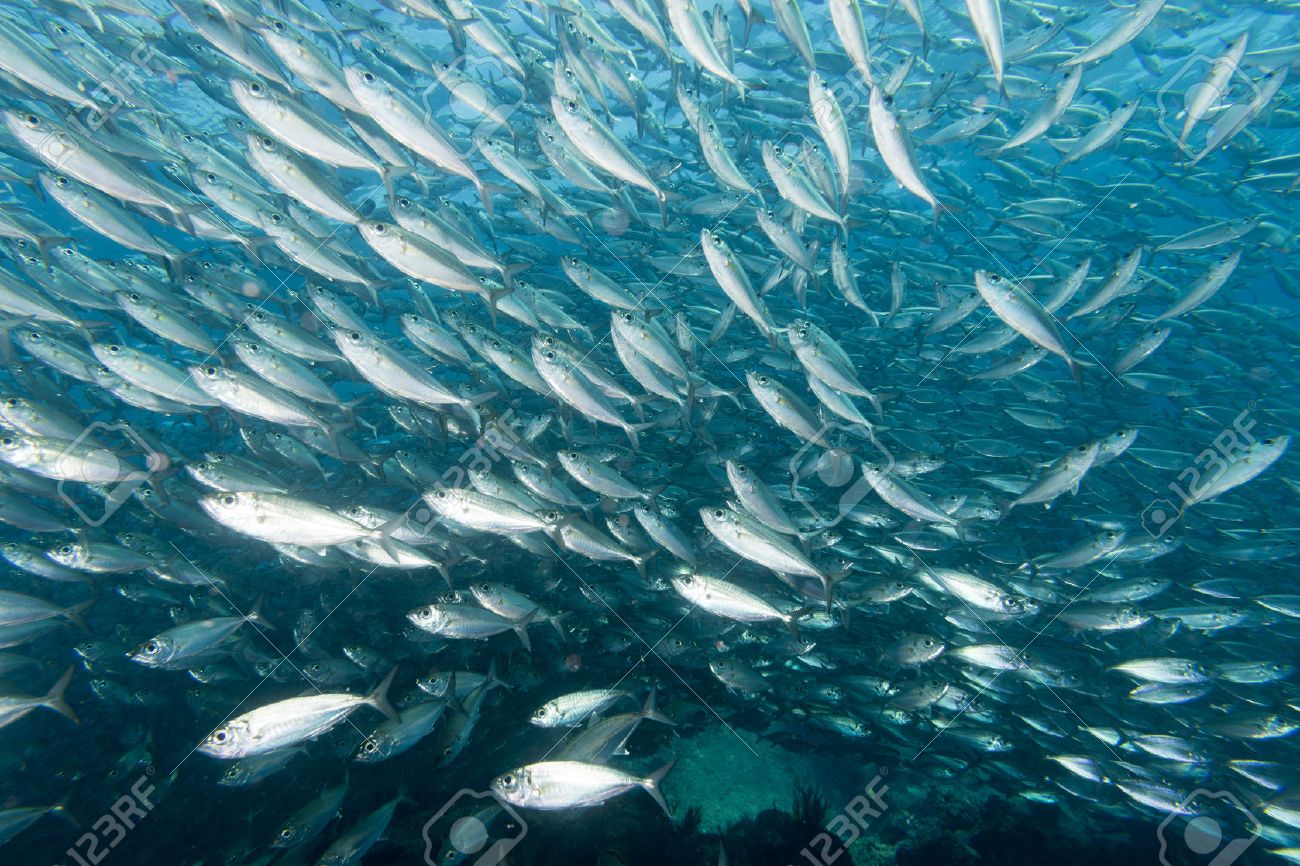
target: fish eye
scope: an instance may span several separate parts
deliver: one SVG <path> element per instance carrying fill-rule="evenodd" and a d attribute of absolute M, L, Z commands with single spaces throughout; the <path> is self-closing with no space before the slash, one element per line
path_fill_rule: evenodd
<path fill-rule="evenodd" d="M 210 365 L 204 368 L 204 374 L 210 377 L 214 377 L 218 375 L 218 368 L 212 365 Z"/>
<path fill-rule="evenodd" d="M 286 840 L 290 839 L 294 834 L 291 828 L 286 827 L 280 831 L 279 838 Z"/>
<path fill-rule="evenodd" d="M 237 498 L 234 494 L 228 493 L 220 497 L 219 501 L 223 506 L 232 507 L 236 504 Z"/>
<path fill-rule="evenodd" d="M 760 376 L 756 379 L 760 385 L 766 386 L 770 380 L 765 376 Z"/>
<path fill-rule="evenodd" d="M 69 179 L 66 176 L 60 175 L 55 177 L 55 183 L 60 187 L 67 187 L 70 183 Z"/>
<path fill-rule="evenodd" d="M 576 101 L 570 100 L 566 102 L 566 108 L 571 112 L 576 112 L 578 108 Z"/>
<path fill-rule="evenodd" d="M 270 222 L 274 224 L 279 225 L 283 220 L 282 216 L 277 213 L 272 213 L 269 217 Z"/>
<path fill-rule="evenodd" d="M 205 176 L 208 183 L 213 183 L 217 182 L 217 175 L 211 172 L 207 172 Z"/>
<path fill-rule="evenodd" d="M 367 83 L 373 83 L 375 80 L 375 76 L 369 72 L 364 72 L 361 77 Z"/>
<path fill-rule="evenodd" d="M 213 741 L 219 744 L 225 743 L 228 738 L 228 734 L 223 730 L 217 730 L 212 736 Z M 235 768 L 231 768 L 231 772 L 234 772 Z"/>
<path fill-rule="evenodd" d="M 923 641 L 923 645 L 927 647 L 934 647 L 934 640 L 928 638 Z"/>
<path fill-rule="evenodd" d="M 724 517 L 724 511 L 721 509 L 714 509 L 713 514 L 714 519 L 720 519 Z"/>
<path fill-rule="evenodd" d="M 547 351 L 544 356 L 547 361 L 552 361 L 556 360 L 556 353 L 553 351 Z"/>
<path fill-rule="evenodd" d="M 157 640 L 150 640 L 144 647 L 145 654 L 154 655 L 161 651 L 161 646 Z"/>
<path fill-rule="evenodd" d="M 355 343 L 359 343 L 362 339 L 362 335 L 356 331 L 352 331 L 348 333 L 347 337 L 351 342 Z"/>
<path fill-rule="evenodd" d="M 30 114 L 26 116 L 25 120 L 27 124 L 32 127 L 35 127 L 39 125 L 40 121 L 39 117 L 33 114 Z"/>
<path fill-rule="evenodd" d="M 513 774 L 506 774 L 501 777 L 501 781 L 503 785 L 507 786 L 511 786 L 515 783 L 515 778 Z"/>
<path fill-rule="evenodd" d="M 403 197 L 398 199 L 397 202 L 398 206 L 402 208 L 408 208 L 412 205 L 411 201 L 407 198 Z"/>
<path fill-rule="evenodd" d="M 254 82 L 249 84 L 248 88 L 249 92 L 255 95 L 259 95 L 262 91 L 262 86 L 258 83 Z"/>

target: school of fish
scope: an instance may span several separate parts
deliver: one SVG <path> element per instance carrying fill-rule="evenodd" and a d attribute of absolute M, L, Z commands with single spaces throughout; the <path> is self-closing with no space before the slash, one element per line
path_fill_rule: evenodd
<path fill-rule="evenodd" d="M 673 761 L 711 726 L 931 785 L 971 778 L 1015 798 L 1148 822 L 1213 813 L 1225 831 L 1300 864 L 1300 694 L 1294 678 L 1300 627 L 1300 474 L 1288 446 L 1300 419 L 1300 270 L 1293 266 L 1300 190 L 1300 2 L 1062 4 L 1046 0 L 548 0 L 44 0 L 0 9 L 0 554 L 0 749 L 6 767 L 0 850 L 35 823 L 56 862 L 94 863 L 106 839 L 45 817 L 91 822 L 147 766 L 161 807 L 289 774 L 311 779 L 258 806 L 276 830 L 248 824 L 236 798 L 204 811 L 231 832 L 226 852 L 175 849 L 174 862 L 360 864 L 401 812 L 426 820 L 458 786 L 488 792 L 473 817 L 488 829 L 514 814 L 587 808 L 625 794 L 673 814 Z M 407 775 L 381 799 L 348 796 L 399 755 Z M 430 863 L 474 862 L 461 839 L 428 840 Z"/>

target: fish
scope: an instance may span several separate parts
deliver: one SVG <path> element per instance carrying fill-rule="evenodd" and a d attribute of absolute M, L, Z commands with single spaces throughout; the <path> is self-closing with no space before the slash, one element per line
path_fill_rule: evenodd
<path fill-rule="evenodd" d="M 328 866 L 350 866 L 361 862 L 367 853 L 384 835 L 402 798 L 398 797 L 391 800 L 360 819 L 354 826 L 334 840 L 324 851 L 319 862 Z"/>
<path fill-rule="evenodd" d="M 65 699 L 64 695 L 76 671 L 75 666 L 68 669 L 52 687 L 43 695 L 30 697 L 11 693 L 0 695 L 0 728 L 9 726 L 35 710 L 42 708 L 54 711 L 79 724 L 79 720 L 75 712 Z"/>
<path fill-rule="evenodd" d="M 370 694 L 363 696 L 344 693 L 331 694 L 327 693 L 288 699 L 264 705 L 241 715 L 214 729 L 197 747 L 199 752 L 225 760 L 248 758 L 280 751 L 325 734 L 363 706 L 373 707 L 393 719 L 398 715 L 388 702 L 387 691 L 396 672 L 395 668 Z"/>
<path fill-rule="evenodd" d="M 671 814 L 659 785 L 673 767 L 671 762 L 643 779 L 615 769 L 577 761 L 548 761 L 524 766 L 496 777 L 492 783 L 493 790 L 506 801 L 521 807 L 550 810 L 597 805 L 614 796 L 639 787 L 652 796 L 666 814 Z"/>
<path fill-rule="evenodd" d="M 275 835 L 272 846 L 281 849 L 298 847 L 312 841 L 334 820 L 338 817 L 340 807 L 346 796 L 349 786 L 343 785 L 332 789 L 325 790 L 289 817 Z"/>
<path fill-rule="evenodd" d="M 259 603 L 249 613 L 236 616 L 195 621 L 174 627 L 150 639 L 130 655 L 132 660 L 149 667 L 167 670 L 186 669 L 198 666 L 220 644 L 228 639 L 245 624 L 254 623 L 264 628 L 270 626 L 261 615 Z"/>
<path fill-rule="evenodd" d="M 1062 358 L 1067 364 L 1076 381 L 1080 378 L 1080 364 L 1070 353 L 1061 336 L 1056 319 L 1019 285 L 1013 285 L 996 273 L 976 272 L 975 283 L 980 295 L 995 315 L 1012 329 L 1043 349 Z"/>
<path fill-rule="evenodd" d="M 0 558 L 0 718 L 13 778 L 0 819 L 5 862 L 130 858 L 339 864 L 424 855 L 432 862 L 713 858 L 718 836 L 738 861 L 752 838 L 778 854 L 784 779 L 808 784 L 793 813 L 846 788 L 825 767 L 889 768 L 889 790 L 867 808 L 877 836 L 939 851 L 956 825 L 977 855 L 1049 860 L 1061 842 L 1031 831 L 1016 804 L 1090 828 L 1104 858 L 1127 859 L 1132 819 L 1170 822 L 1161 838 L 1177 849 L 1196 816 L 1215 819 L 1226 844 L 1257 831 L 1277 853 L 1300 850 L 1295 804 L 1297 558 L 1295 224 L 1296 48 L 1289 5 L 1136 1 L 1111 10 L 992 0 L 664 3 L 287 0 L 55 0 L 0 17 Z M 45 814 L 89 819 L 112 803 L 111 816 L 66 836 Z M 1232 788 L 1239 805 L 1189 793 Z M 891 799 L 904 788 L 935 820 Z M 979 808 L 952 813 L 957 786 Z"/>
<path fill-rule="evenodd" d="M 541 727 L 571 727 L 586 724 L 589 718 L 600 713 L 623 698 L 630 698 L 632 693 L 620 691 L 591 690 L 591 691 L 574 692 L 552 699 L 536 709 L 528 719 L 531 724 Z"/>
<path fill-rule="evenodd" d="M 1003 80 L 1006 60 L 1005 56 L 1004 35 L 1001 0 L 967 0 L 966 9 L 977 36 L 984 50 L 994 75 L 999 90 L 1003 89 L 1004 84 Z"/>

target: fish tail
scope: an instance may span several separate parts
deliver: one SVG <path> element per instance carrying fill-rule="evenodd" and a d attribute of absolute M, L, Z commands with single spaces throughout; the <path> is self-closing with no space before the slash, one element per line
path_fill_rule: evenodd
<path fill-rule="evenodd" d="M 568 613 L 561 613 L 551 617 L 549 621 L 559 636 L 562 642 L 567 640 L 568 636 L 564 629 L 563 623 L 568 618 Z"/>
<path fill-rule="evenodd" d="M 43 264 L 48 268 L 51 267 L 48 252 L 51 247 L 60 245 L 71 242 L 72 238 L 62 235 L 52 235 L 48 236 L 39 236 L 34 239 Z"/>
<path fill-rule="evenodd" d="M 400 553 L 394 544 L 392 536 L 397 530 L 407 525 L 407 515 L 403 513 L 374 529 L 370 536 L 380 547 L 384 552 L 396 562 L 401 560 Z"/>
<path fill-rule="evenodd" d="M 483 203 L 485 212 L 489 219 L 493 218 L 493 210 L 492 193 L 488 186 L 479 178 L 475 176 L 474 183 L 475 188 Z"/>
<path fill-rule="evenodd" d="M 374 707 L 390 719 L 398 719 L 399 715 L 389 700 L 388 693 L 399 666 L 395 665 L 376 688 L 366 697 L 365 702 Z"/>
<path fill-rule="evenodd" d="M 677 722 L 657 710 L 656 701 L 656 692 L 652 689 L 648 695 L 642 709 L 640 715 L 645 719 L 654 721 L 671 726 L 675 726 Z"/>
<path fill-rule="evenodd" d="M 631 560 L 636 568 L 640 577 L 644 580 L 648 579 L 647 565 L 651 561 L 658 555 L 659 550 L 655 549 L 646 554 L 635 556 Z"/>
<path fill-rule="evenodd" d="M 642 788 L 651 795 L 670 818 L 672 814 L 664 797 L 660 786 L 663 780 L 675 766 L 676 760 L 672 760 L 655 771 L 640 783 Z"/>
<path fill-rule="evenodd" d="M 638 434 L 643 431 L 651 428 L 655 426 L 657 422 L 652 421 L 638 424 L 626 424 L 622 426 L 628 437 L 634 451 L 640 451 L 639 438 Z"/>
<path fill-rule="evenodd" d="M 80 822 L 66 806 L 66 801 L 70 796 L 71 791 L 68 796 L 61 801 L 54 804 L 49 808 L 49 812 L 56 815 L 68 823 L 75 829 L 79 830 L 83 827 Z"/>
<path fill-rule="evenodd" d="M 742 49 L 746 48 L 750 37 L 755 19 L 760 17 L 758 12 L 755 9 L 750 16 L 746 16 L 744 30 L 742 40 Z"/>
<path fill-rule="evenodd" d="M 75 626 L 84 631 L 89 632 L 90 630 L 84 620 L 82 615 L 92 607 L 98 600 L 93 598 L 78 604 L 65 610 L 64 614 Z"/>
<path fill-rule="evenodd" d="M 68 667 L 62 676 L 40 700 L 40 705 L 55 711 L 68 718 L 79 725 L 79 719 L 73 709 L 65 700 L 65 693 L 76 671 L 76 664 Z"/>
<path fill-rule="evenodd" d="M 798 620 L 811 614 L 815 609 L 815 605 L 806 605 L 788 613 L 783 620 L 786 626 L 790 631 L 796 642 L 801 641 L 800 631 L 798 625 Z"/>
<path fill-rule="evenodd" d="M 513 629 L 518 636 L 525 650 L 531 653 L 531 641 L 528 632 L 528 626 L 534 622 L 537 618 L 540 608 L 534 608 L 531 612 L 526 615 L 515 622 Z"/>
<path fill-rule="evenodd" d="M 263 628 L 274 630 L 275 627 L 263 616 L 261 609 L 265 599 L 265 595 L 261 594 L 257 599 L 252 609 L 244 617 L 245 622 L 255 623 Z"/>

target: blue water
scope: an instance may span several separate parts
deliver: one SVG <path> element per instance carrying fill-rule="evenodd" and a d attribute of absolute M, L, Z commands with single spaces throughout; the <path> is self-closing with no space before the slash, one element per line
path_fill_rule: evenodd
<path fill-rule="evenodd" d="M 1065 62 L 1124 21 L 1126 9 L 1001 3 L 1006 47 L 1050 20 L 1070 24 L 1023 56 L 1007 56 L 1000 88 L 963 2 L 922 0 L 927 39 L 901 4 L 861 4 L 878 87 L 911 62 L 888 107 L 910 128 L 918 174 L 940 206 L 901 186 L 826 3 L 801 3 L 820 74 L 838 100 L 851 146 L 849 196 L 811 111 L 797 33 L 765 2 L 747 40 L 743 6 L 724 3 L 726 36 L 748 99 L 699 66 L 660 4 L 289 4 L 5 5 L 0 40 L 3 275 L 4 391 L 44 418 L 4 415 L 0 542 L 9 544 L 0 589 L 52 604 L 51 628 L 26 634 L 21 610 L 0 621 L 0 696 L 40 697 L 71 668 L 65 706 L 51 700 L 0 728 L 0 854 L 6 864 L 504 863 L 627 864 L 1256 863 L 1295 861 L 1297 526 L 1295 457 L 1287 450 L 1259 476 L 1202 503 L 1177 499 L 1294 434 L 1300 273 L 1294 263 L 1300 142 L 1295 13 L 1279 3 L 1168 4 L 1131 44 L 1086 67 L 1071 106 L 1028 146 L 995 153 L 1057 91 Z M 301 327 L 327 353 L 360 321 L 378 345 L 453 392 L 432 402 L 379 386 L 362 362 L 300 360 L 338 399 L 314 402 L 285 382 L 267 390 L 318 418 L 285 422 L 222 398 L 152 410 L 129 404 L 92 376 L 99 350 L 118 342 L 171 366 L 183 380 L 144 389 L 172 399 L 209 365 L 250 373 L 233 351 L 255 314 Z M 384 718 L 372 705 L 296 744 L 263 779 L 199 746 L 257 708 L 305 695 L 367 695 L 395 667 L 389 699 L 399 712 L 446 696 L 419 690 L 417 678 L 457 673 L 462 685 L 425 738 L 386 762 L 355 759 Z M 480 293 L 398 266 L 362 234 L 375 219 L 396 233 L 394 206 L 376 173 L 309 156 L 288 119 L 257 129 L 230 90 L 261 58 L 292 87 L 261 84 L 379 163 L 397 151 L 391 190 L 446 220 L 512 275 L 436 249 L 442 272 L 484 279 Z M 221 491 L 195 478 L 203 464 L 220 464 L 311 507 L 384 509 L 369 555 L 330 540 L 271 547 L 284 517 L 241 528 L 213 516 Z M 541 809 L 503 795 L 502 779 L 558 757 L 603 717 L 636 711 L 651 693 L 671 725 L 648 719 L 592 760 L 631 775 L 605 802 Z M 393 115 L 292 73 L 266 37 L 287 31 L 313 45 L 346 95 L 345 65 L 376 72 L 437 123 L 487 186 L 492 216 L 472 183 L 395 132 Z M 962 352 L 1003 326 L 975 291 L 976 270 L 1025 286 L 1038 306 L 1088 257 L 1089 280 L 1051 319 L 1080 377 L 1054 351 L 1014 378 L 979 375 L 1032 346 L 1020 331 L 986 352 Z M 585 155 L 594 182 L 575 184 L 537 145 L 538 131 L 554 130 L 552 63 L 566 57 L 592 117 L 627 149 L 635 178 Z M 684 379 L 642 354 L 671 395 L 656 392 L 612 350 L 610 305 L 579 289 L 563 257 L 590 264 L 633 298 L 633 317 L 659 326 L 691 373 Z M 621 422 L 590 421 L 561 387 L 525 388 L 470 341 L 487 332 L 535 363 L 539 336 L 557 336 L 608 379 L 573 372 Z M 347 222 L 294 206 L 305 247 L 277 247 L 268 214 L 291 215 L 290 196 L 247 157 L 246 133 L 266 134 L 354 210 Z M 868 427 L 819 404 L 808 359 L 789 347 L 803 319 L 845 351 Z M 130 656 L 182 623 L 245 615 L 260 601 L 260 616 L 187 665 L 155 669 Z M 435 519 L 422 493 L 503 490 L 516 520 L 560 511 L 545 532 Z M 491 635 L 428 634 L 410 616 L 431 603 L 482 611 L 484 582 L 527 596 Z M 43 193 L 39 173 L 87 186 L 176 255 L 151 255 Z M 738 196 L 713 174 L 674 91 L 678 84 L 698 90 L 751 194 Z M 1126 429 L 1139 437 L 1045 500 L 1015 501 L 1065 455 Z M 692 571 L 743 586 L 777 612 L 724 617 L 672 583 Z M 767 313 L 735 312 L 698 244 L 704 228 L 722 236 Z M 761 155 L 775 141 L 823 199 L 844 225 L 787 203 Z M 570 729 L 529 724 L 546 701 L 591 688 L 628 692 Z M 1153 656 L 1195 662 L 1186 694 L 1140 687 L 1113 666 Z M 186 347 L 125 313 L 131 291 L 197 327 L 216 349 Z M 701 511 L 731 504 L 779 542 L 744 554 L 707 526 Z M 771 529 L 727 479 L 728 459 L 750 466 L 798 529 Z M 297 848 L 272 845 L 290 815 L 342 786 L 339 815 Z M 257 225 L 213 205 L 195 179 L 211 169 L 262 197 Z M 1131 98 L 1140 109 L 1112 142 L 1074 164 L 1057 166 L 1074 141 Z M 772 377 L 809 408 L 815 435 L 775 415 L 748 374 Z M 414 344 L 400 320 L 414 312 L 465 341 L 467 362 Z M 921 514 L 862 484 L 862 463 L 877 464 L 937 505 Z M 1288 70 L 1293 74 L 1224 146 L 1190 166 L 1197 147 Z M 602 492 L 560 465 L 573 448 L 622 474 L 632 494 Z M 977 575 L 1015 602 L 997 611 L 929 576 L 936 567 Z M 1231 73 L 1183 148 L 1181 114 L 1217 61 Z M 504 125 L 446 94 L 431 71 L 444 61 L 502 112 Z M 1135 280 L 1098 310 L 1072 318 L 1134 247 L 1144 247 Z M 1157 319 L 1231 253 L 1242 257 L 1221 288 L 1193 310 Z M 772 208 L 816 263 L 808 274 L 757 226 L 756 207 Z M 27 114 L 92 143 L 69 157 L 19 133 Z M 477 146 L 474 134 L 498 138 L 548 193 L 544 201 Z M 1082 564 L 1054 569 L 1042 560 L 1109 530 L 1124 539 Z M 1187 250 L 1159 245 L 1215 223 L 1244 220 L 1250 230 Z M 927 146 L 928 136 L 981 110 L 1000 118 L 975 137 Z M 58 560 L 75 543 L 148 559 L 126 568 Z M 1168 340 L 1128 373 L 1111 368 L 1145 331 L 1166 325 Z M 524 489 L 515 466 L 567 483 L 582 508 Z M 64 459 L 83 443 L 121 476 L 92 484 Z M 666 515 L 691 555 L 651 538 L 634 509 Z M 678 67 L 628 22 L 640 8 L 662 23 Z M 332 279 L 301 250 L 328 250 L 366 282 Z M 73 353 L 74 376 L 26 344 L 33 333 Z M 327 859 L 386 807 L 393 812 L 347 859 Z M 898 645 L 920 634 L 946 647 L 924 661 L 900 658 Z M 842 243 L 865 307 L 847 297 L 831 251 Z M 1095 594 L 1142 579 L 1161 585 L 1148 596 L 1098 601 Z M 184 291 L 208 280 L 234 310 L 214 313 Z M 1079 620 L 1098 608 L 1142 622 L 1108 631 Z M 437 566 L 388 568 L 396 539 Z M 141 177 L 184 204 L 170 213 L 141 199 Z M 635 80 L 648 101 L 631 107 L 601 69 Z M 662 785 L 670 817 L 641 786 L 674 761 Z M 19 807 L 56 807 L 8 837 Z M 98 105 L 93 112 L 57 92 L 65 81 Z M 1233 672 L 1242 661 L 1269 666 L 1258 682 Z M 499 33 L 527 74 L 492 53 Z M 1239 61 L 1219 60 L 1243 32 L 1250 39 Z M 101 146 L 116 154 L 109 169 L 83 161 Z M 1012 657 L 1006 664 L 973 659 L 972 645 Z M 350 320 L 309 301 L 321 287 Z M 216 170 L 184 135 L 220 151 Z M 968 295 L 967 315 L 930 330 Z M 463 686 L 491 669 L 499 688 Z M 1232 728 L 1267 716 L 1267 734 Z M 563 533 L 593 526 L 595 544 Z M 618 427 L 646 421 L 635 443 Z M 906 289 L 890 298 L 896 263 Z"/>

